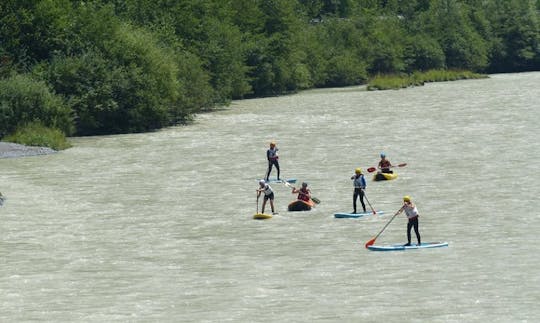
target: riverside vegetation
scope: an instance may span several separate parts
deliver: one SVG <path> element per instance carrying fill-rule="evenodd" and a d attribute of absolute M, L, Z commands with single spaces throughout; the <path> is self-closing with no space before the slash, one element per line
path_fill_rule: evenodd
<path fill-rule="evenodd" d="M 315 87 L 329 87 L 368 84 L 368 89 L 400 88 L 432 81 L 478 77 L 491 73 L 540 70 L 540 1 L 530 0 L 501 1 L 497 0 L 271 0 L 206 0 L 103 0 L 87 1 L 65 0 L 39 0 L 35 1 L 3 0 L 0 6 L 0 136 L 13 135 L 9 139 L 24 143 L 40 137 L 39 144 L 61 148 L 67 146 L 58 143 L 58 135 L 95 135 L 149 131 L 172 125 L 189 122 L 194 113 L 207 111 L 236 99 L 282 94 Z"/>

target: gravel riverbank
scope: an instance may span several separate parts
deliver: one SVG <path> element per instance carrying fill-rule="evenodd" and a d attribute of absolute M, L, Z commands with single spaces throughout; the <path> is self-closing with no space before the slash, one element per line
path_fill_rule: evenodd
<path fill-rule="evenodd" d="M 44 147 L 34 147 L 17 144 L 13 143 L 5 142 L 0 142 L 0 158 L 12 158 L 30 156 L 43 155 L 55 153 L 57 151 L 50 148 Z"/>

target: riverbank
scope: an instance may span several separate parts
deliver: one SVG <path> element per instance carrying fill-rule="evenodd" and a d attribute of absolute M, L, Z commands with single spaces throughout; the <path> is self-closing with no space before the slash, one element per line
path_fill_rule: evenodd
<path fill-rule="evenodd" d="M 476 73 L 470 71 L 452 70 L 431 70 L 423 72 L 415 72 L 411 74 L 391 75 L 378 75 L 371 79 L 367 85 L 367 91 L 384 90 L 399 89 L 416 86 L 422 86 L 428 82 L 441 82 L 462 80 L 469 79 L 475 79 L 488 78 L 488 75 Z"/>
<path fill-rule="evenodd" d="M 12 158 L 32 156 L 52 154 L 58 152 L 55 150 L 50 148 L 44 147 L 39 147 L 27 146 L 19 144 L 7 142 L 0 142 L 0 158 Z"/>

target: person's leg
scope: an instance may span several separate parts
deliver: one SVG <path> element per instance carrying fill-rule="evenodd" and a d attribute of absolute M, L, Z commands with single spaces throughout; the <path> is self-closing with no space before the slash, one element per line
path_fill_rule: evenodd
<path fill-rule="evenodd" d="M 358 196 L 358 192 L 355 188 L 353 195 L 353 213 L 357 213 L 357 206 L 356 201 Z"/>
<path fill-rule="evenodd" d="M 413 224 L 415 232 L 417 238 L 418 244 L 419 246 L 421 243 L 421 238 L 419 232 L 419 225 L 418 218 L 416 218 Z"/>
<path fill-rule="evenodd" d="M 275 165 L 277 172 L 277 179 L 280 180 L 280 169 L 278 160 L 275 160 Z"/>
<path fill-rule="evenodd" d="M 411 244 L 411 230 L 413 225 L 412 225 L 411 221 L 408 221 L 407 226 L 407 241 L 408 241 L 406 245 L 407 245 L 407 246 Z"/>
<path fill-rule="evenodd" d="M 266 195 L 264 199 L 265 200 L 263 200 L 261 213 L 264 213 L 265 207 L 267 200 Z"/>
<path fill-rule="evenodd" d="M 273 200 L 274 202 L 274 199 L 270 199 L 270 204 L 272 212 L 273 213 L 275 213 L 274 205 Z"/>
<path fill-rule="evenodd" d="M 268 162 L 268 167 L 266 177 L 265 181 L 266 179 L 267 183 L 269 181 L 269 177 L 272 169 L 272 165 L 273 165 L 271 161 Z"/>
<path fill-rule="evenodd" d="M 363 212 L 366 213 L 366 207 L 364 201 L 364 194 L 363 190 L 360 190 L 360 201 L 363 208 Z"/>

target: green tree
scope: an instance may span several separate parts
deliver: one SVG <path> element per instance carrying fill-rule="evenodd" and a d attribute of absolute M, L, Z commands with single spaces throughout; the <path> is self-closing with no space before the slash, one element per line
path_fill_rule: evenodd
<path fill-rule="evenodd" d="M 19 127 L 32 122 L 38 122 L 50 128 L 57 128 L 69 135 L 73 132 L 73 128 L 71 111 L 67 105 L 63 102 L 62 98 L 54 94 L 45 82 L 35 79 L 28 75 L 16 74 L 0 81 L 0 135 L 11 134 Z"/>
<path fill-rule="evenodd" d="M 529 0 L 506 1 L 494 0 L 489 3 L 486 9 L 488 18 L 491 22 L 491 26 L 493 31 L 493 48 L 491 52 L 491 63 L 490 70 L 493 72 L 506 72 L 515 71 L 536 70 L 540 69 L 540 30 L 539 11 L 535 6 L 533 2 Z"/>

